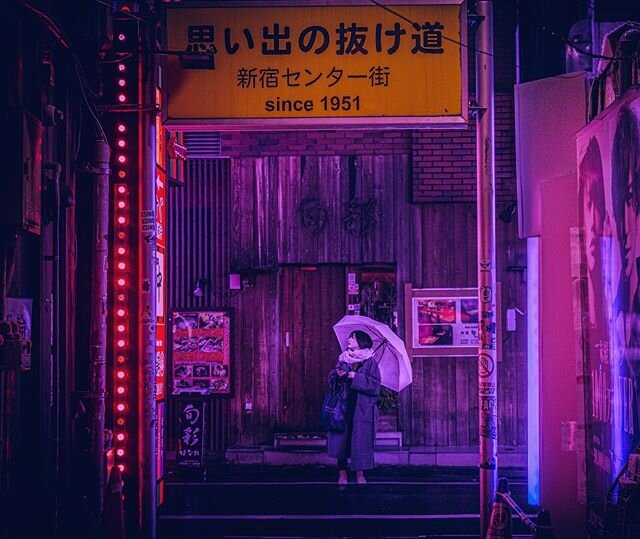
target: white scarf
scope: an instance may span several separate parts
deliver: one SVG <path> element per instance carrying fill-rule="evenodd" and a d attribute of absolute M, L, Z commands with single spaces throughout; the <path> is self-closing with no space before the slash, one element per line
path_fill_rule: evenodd
<path fill-rule="evenodd" d="M 348 349 L 341 353 L 339 357 L 339 361 L 344 363 L 351 364 L 358 363 L 366 360 L 373 356 L 374 352 L 372 348 L 364 348 L 366 349 L 352 350 Z"/>

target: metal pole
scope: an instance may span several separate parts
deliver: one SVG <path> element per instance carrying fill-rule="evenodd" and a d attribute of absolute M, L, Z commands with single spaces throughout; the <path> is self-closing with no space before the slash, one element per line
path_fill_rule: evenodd
<path fill-rule="evenodd" d="M 90 307 L 90 345 L 89 368 L 90 428 L 90 446 L 94 483 L 91 495 L 91 512 L 97 525 L 102 510 L 105 481 L 104 441 L 105 419 L 106 366 L 107 320 L 107 287 L 108 277 L 107 272 L 109 220 L 109 163 L 110 149 L 106 140 L 97 140 L 94 145 L 93 166 L 93 215 L 91 257 L 92 271 Z"/>
<path fill-rule="evenodd" d="M 139 149 L 140 217 L 139 230 L 140 316 L 139 408 L 140 412 L 138 465 L 140 496 L 141 539 L 155 539 L 156 535 L 157 442 L 156 385 L 156 219 L 156 179 L 155 112 L 141 111 L 139 115 Z M 139 68 L 139 94 L 141 103 L 155 103 L 154 55 L 140 55 Z M 153 35 L 149 29 L 143 27 L 141 43 L 144 51 L 153 48 Z"/>
<path fill-rule="evenodd" d="M 55 481 L 52 508 L 54 523 L 54 536 L 58 535 L 58 530 L 62 481 L 60 477 L 61 473 L 60 448 L 61 403 L 60 386 L 61 377 L 60 318 L 61 314 L 60 303 L 60 245 L 61 237 L 60 178 L 62 171 L 62 166 L 56 162 L 44 162 L 42 168 L 52 174 L 53 178 L 54 211 L 52 231 L 51 280 L 52 285 L 51 292 L 51 354 L 51 396 L 52 414 L 51 441 L 53 452 L 54 475 Z"/>
<path fill-rule="evenodd" d="M 493 3 L 489 0 L 478 0 L 476 4 L 477 12 L 481 19 L 477 32 L 476 73 L 476 97 L 479 108 L 476 131 L 478 242 L 478 290 L 480 313 L 478 355 L 478 379 L 480 455 L 479 462 L 480 490 L 480 527 L 481 537 L 485 537 L 490 519 L 492 503 L 496 492 L 497 476 L 497 364 L 496 339 L 495 201 L 494 94 L 493 33 Z"/>

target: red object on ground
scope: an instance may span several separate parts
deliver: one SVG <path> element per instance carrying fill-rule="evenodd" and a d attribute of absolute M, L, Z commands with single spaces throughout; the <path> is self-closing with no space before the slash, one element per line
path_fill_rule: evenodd
<path fill-rule="evenodd" d="M 512 511 L 510 507 L 503 498 L 502 493 L 509 494 L 509 488 L 506 478 L 500 478 L 499 483 L 492 507 L 491 515 L 486 537 L 486 539 L 500 539 L 504 538 L 513 539 L 512 524 Z"/>

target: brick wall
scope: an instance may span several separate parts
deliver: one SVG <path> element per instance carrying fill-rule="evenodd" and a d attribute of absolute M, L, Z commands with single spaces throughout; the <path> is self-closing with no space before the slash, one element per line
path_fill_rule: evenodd
<path fill-rule="evenodd" d="M 472 119 L 466 130 L 446 130 L 312 131 L 267 133 L 263 132 L 232 132 L 222 134 L 222 155 L 233 157 L 284 156 L 297 155 L 347 155 L 412 154 L 413 175 L 412 201 L 418 203 L 475 202 L 476 182 L 475 153 L 475 123 Z M 515 166 L 515 148 L 513 98 L 509 95 L 497 95 L 495 101 L 496 165 L 496 201 L 500 203 L 514 201 L 516 197 Z"/>
<path fill-rule="evenodd" d="M 462 131 L 413 131 L 412 140 L 413 184 L 413 201 L 417 203 L 438 202 L 475 202 L 476 184 L 476 172 L 475 121 L 471 120 L 467 129 Z M 496 202 L 516 201 L 515 157 L 515 144 L 513 98 L 511 95 L 497 95 L 495 101 Z"/>

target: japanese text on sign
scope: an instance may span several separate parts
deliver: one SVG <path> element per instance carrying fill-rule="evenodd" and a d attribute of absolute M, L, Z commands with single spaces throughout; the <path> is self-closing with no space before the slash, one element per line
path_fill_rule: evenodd
<path fill-rule="evenodd" d="M 261 31 L 260 46 L 257 50 L 262 56 L 285 55 L 292 55 L 292 42 L 298 51 L 305 53 L 322 54 L 328 51 L 330 47 L 335 45 L 334 53 L 338 55 L 353 54 L 368 54 L 369 41 L 374 41 L 375 52 L 384 52 L 389 55 L 397 53 L 400 48 L 402 37 L 408 33 L 397 21 L 392 28 L 387 29 L 380 23 L 376 23 L 375 32 L 367 26 L 360 26 L 353 22 L 348 26 L 341 21 L 333 33 L 337 35 L 336 41 L 332 41 L 330 30 L 323 26 L 315 25 L 306 26 L 299 33 L 296 39 L 292 39 L 290 27 L 275 23 L 271 26 L 262 26 Z M 412 54 L 422 53 L 441 54 L 445 52 L 442 43 L 442 31 L 445 27 L 438 21 L 432 23 L 428 21 L 421 25 L 415 22 L 414 31 L 410 36 L 413 41 Z M 215 42 L 216 29 L 214 25 L 191 25 L 187 27 L 188 41 L 186 52 L 208 52 L 214 54 L 218 52 Z M 240 42 L 232 38 L 233 28 L 224 27 L 224 50 L 229 55 L 235 55 L 241 48 Z M 255 49 L 255 41 L 251 29 L 246 27 L 241 31 L 244 38 L 242 46 L 250 50 Z M 370 30 L 373 35 L 370 39 Z"/>
<path fill-rule="evenodd" d="M 204 448 L 203 444 L 204 436 L 204 424 L 203 401 L 178 401 L 178 440 L 176 456 L 176 460 L 179 465 L 192 466 L 201 466 L 203 462 Z"/>
<path fill-rule="evenodd" d="M 352 119 L 372 117 L 390 117 L 401 123 L 417 118 L 433 118 L 434 123 L 464 123 L 466 116 L 465 101 L 466 51 L 464 47 L 464 4 L 427 4 L 408 1 L 406 5 L 398 5 L 395 9 L 414 24 L 372 5 L 279 7 L 267 4 L 248 7 L 169 9 L 167 17 L 168 46 L 171 50 L 212 55 L 215 69 L 183 69 L 177 56 L 169 59 L 169 122 L 193 119 L 226 121 L 256 119 Z"/>

